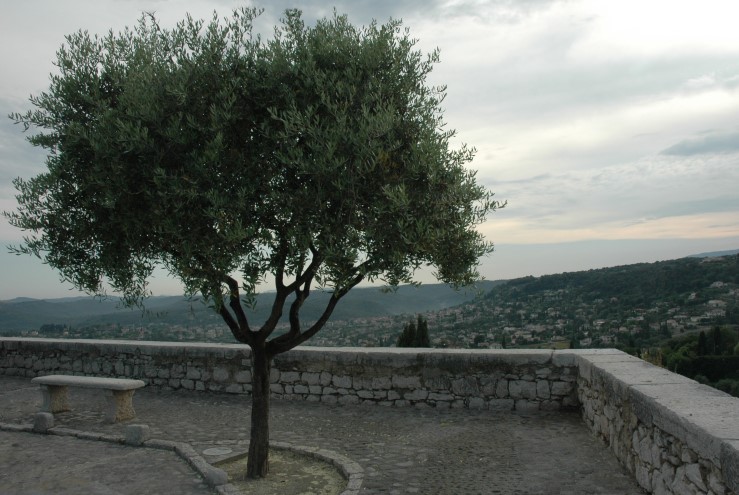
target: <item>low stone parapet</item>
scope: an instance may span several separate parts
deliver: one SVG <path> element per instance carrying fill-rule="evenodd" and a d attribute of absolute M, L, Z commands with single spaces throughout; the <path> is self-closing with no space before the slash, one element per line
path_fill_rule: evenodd
<path fill-rule="evenodd" d="M 270 378 L 272 395 L 279 398 L 346 404 L 372 403 L 385 406 L 406 407 L 467 408 L 523 411 L 577 409 L 577 377 L 574 356 L 567 352 L 546 350 L 469 350 L 301 347 L 275 357 Z M 29 377 L 48 374 L 72 374 L 102 376 L 120 376 L 139 379 L 154 387 L 236 393 L 251 392 L 250 348 L 239 345 L 122 341 L 0 338 L 0 373 Z"/>
<path fill-rule="evenodd" d="M 635 477 L 638 483 L 648 492 L 658 494 L 705 494 L 730 495 L 739 493 L 739 399 L 616 350 L 587 351 L 577 356 L 578 376 L 578 394 L 584 421 L 591 430 L 605 441 L 620 461 Z"/>
<path fill-rule="evenodd" d="M 512 351 L 488 351 L 425 349 L 312 348 L 304 347 L 276 357 L 272 378 L 272 393 L 283 398 L 346 404 L 370 402 L 386 406 L 403 406 L 447 408 L 464 408 L 529 411 L 534 410 L 557 410 L 577 407 L 576 390 L 576 372 L 574 360 L 550 350 Z"/>

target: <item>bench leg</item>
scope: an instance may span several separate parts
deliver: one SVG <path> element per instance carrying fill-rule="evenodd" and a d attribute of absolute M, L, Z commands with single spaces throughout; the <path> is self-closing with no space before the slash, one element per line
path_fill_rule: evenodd
<path fill-rule="evenodd" d="M 41 412 L 57 413 L 71 410 L 68 398 L 67 386 L 41 385 L 41 390 L 43 402 L 41 408 Z"/>
<path fill-rule="evenodd" d="M 107 408 L 105 420 L 106 422 L 111 423 L 125 421 L 135 417 L 135 411 L 132 402 L 132 398 L 134 394 L 135 390 L 109 390 L 110 394 L 106 396 L 107 404 Z"/>

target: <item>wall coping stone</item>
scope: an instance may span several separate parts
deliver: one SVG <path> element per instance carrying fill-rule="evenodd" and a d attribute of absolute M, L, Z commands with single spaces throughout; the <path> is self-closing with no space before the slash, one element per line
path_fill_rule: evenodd
<path fill-rule="evenodd" d="M 691 383 L 650 385 L 635 385 L 631 391 L 631 398 L 638 418 L 648 426 L 655 425 L 664 431 L 684 440 L 690 448 L 703 454 L 720 465 L 722 443 L 726 441 L 739 440 L 739 399 L 707 386 L 695 382 Z"/>

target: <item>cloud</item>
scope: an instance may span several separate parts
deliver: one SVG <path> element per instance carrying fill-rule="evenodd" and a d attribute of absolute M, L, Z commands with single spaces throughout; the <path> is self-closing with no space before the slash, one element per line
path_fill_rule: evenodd
<path fill-rule="evenodd" d="M 662 155 L 688 156 L 712 153 L 731 153 L 739 151 L 739 132 L 734 132 L 730 133 L 713 133 L 707 136 L 687 139 L 679 142 L 662 151 Z"/>
<path fill-rule="evenodd" d="M 659 238 L 669 237 L 680 238 L 713 238 L 739 234 L 739 214 L 735 205 L 739 204 L 739 193 L 735 186 L 739 181 L 739 153 L 719 155 L 679 157 L 654 155 L 632 162 L 594 169 L 550 173 L 507 181 L 486 180 L 485 184 L 495 192 L 497 197 L 510 201 L 507 208 L 493 215 L 481 230 L 495 242 L 519 243 L 532 242 L 557 242 L 594 239 Z"/>

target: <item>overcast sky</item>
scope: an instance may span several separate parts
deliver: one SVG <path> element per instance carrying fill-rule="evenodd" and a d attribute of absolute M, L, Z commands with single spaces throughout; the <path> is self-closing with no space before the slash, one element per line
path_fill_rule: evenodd
<path fill-rule="evenodd" d="M 501 279 L 676 258 L 702 252 L 739 248 L 739 28 L 739 3 L 732 0 L 551 1 L 547 0 L 400 0 L 287 2 L 281 0 L 253 4 L 265 7 L 259 29 L 268 35 L 286 7 L 299 7 L 308 21 L 331 14 L 333 6 L 357 25 L 400 17 L 426 53 L 438 46 L 442 58 L 430 81 L 449 85 L 444 114 L 449 126 L 457 130 L 459 140 L 479 150 L 471 166 L 478 170 L 478 179 L 510 204 L 480 228 L 496 246 L 496 253 L 483 260 L 482 274 L 488 279 Z M 81 29 L 101 34 L 135 24 L 142 11 L 155 11 L 162 24 L 169 27 L 189 13 L 197 18 L 210 18 L 214 10 L 223 17 L 245 2 L 166 0 L 29 0 L 0 3 L 0 115 L 29 109 L 28 96 L 46 90 L 56 51 L 66 35 Z M 49 297 L 74 295 L 69 286 L 60 284 L 55 273 L 37 260 L 12 256 L 0 251 L 0 300 L 18 296 Z M 8 119 L 0 118 L 0 211 L 15 208 L 13 177 L 32 177 L 43 170 L 43 155 L 26 143 L 20 129 Z M 0 245 L 17 243 L 23 235 L 0 218 Z M 180 293 L 177 286 L 160 273 L 152 287 L 156 294 Z"/>

